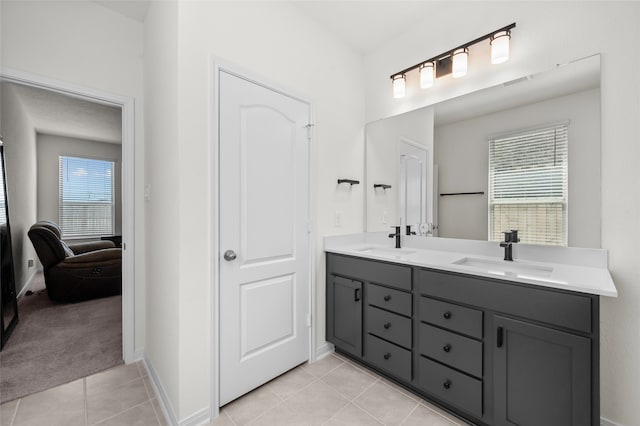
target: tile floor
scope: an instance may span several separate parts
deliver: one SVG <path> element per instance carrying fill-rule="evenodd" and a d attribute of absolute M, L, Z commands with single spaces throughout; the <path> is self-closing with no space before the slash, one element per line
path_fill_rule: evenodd
<path fill-rule="evenodd" d="M 313 364 L 305 364 L 296 368 L 222 408 L 219 416 L 210 426 L 250 426 L 323 425 L 329 426 L 388 425 L 452 426 L 467 424 L 341 356 L 332 354 Z M 77 425 L 124 426 L 163 426 L 167 424 L 160 409 L 142 363 L 120 366 L 91 376 L 4 404 L 0 406 L 0 426 L 44 425 L 73 426 Z"/>

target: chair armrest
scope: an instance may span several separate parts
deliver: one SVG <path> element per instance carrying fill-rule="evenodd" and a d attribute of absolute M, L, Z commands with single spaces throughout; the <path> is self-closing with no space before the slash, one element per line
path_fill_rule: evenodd
<path fill-rule="evenodd" d="M 115 244 L 111 241 L 105 240 L 98 241 L 94 241 L 74 244 L 68 247 L 73 251 L 75 255 L 77 255 L 97 250 L 112 248 L 115 248 Z"/>
<path fill-rule="evenodd" d="M 121 261 L 122 257 L 122 249 L 118 248 L 109 248 L 68 257 L 59 265 L 78 266 L 87 266 L 84 264 L 91 263 Z"/>

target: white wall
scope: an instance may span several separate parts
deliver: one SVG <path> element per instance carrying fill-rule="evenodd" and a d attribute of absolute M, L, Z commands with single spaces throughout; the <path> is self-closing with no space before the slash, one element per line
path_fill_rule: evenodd
<path fill-rule="evenodd" d="M 37 220 L 50 220 L 54 222 L 59 222 L 59 156 L 69 156 L 114 161 L 114 178 L 115 222 L 114 235 L 121 235 L 122 206 L 121 199 L 121 144 L 107 143 L 61 136 L 45 134 L 36 134 L 37 156 Z"/>
<path fill-rule="evenodd" d="M 0 132 L 3 136 L 9 210 L 9 223 L 11 230 L 15 285 L 18 294 L 36 272 L 35 263 L 33 268 L 28 268 L 28 259 L 38 260 L 37 256 L 27 234 L 29 229 L 36 221 L 37 202 L 36 197 L 37 174 L 36 169 L 36 135 L 28 116 L 16 93 L 15 88 L 7 84 L 0 84 L 1 113 Z"/>
<path fill-rule="evenodd" d="M 171 225 L 176 232 L 177 242 L 173 249 L 179 270 L 179 281 L 173 284 L 179 293 L 173 308 L 179 311 L 178 340 L 172 342 L 178 352 L 166 356 L 178 358 L 177 370 L 168 367 L 167 374 L 178 374 L 178 388 L 171 391 L 179 396 L 174 407 L 178 418 L 182 419 L 208 408 L 211 400 L 211 321 L 215 311 L 211 305 L 212 265 L 212 245 L 215 239 L 211 229 L 213 189 L 211 179 L 217 173 L 215 164 L 211 164 L 213 145 L 212 114 L 213 88 L 211 59 L 214 55 L 247 70 L 252 74 L 312 101 L 316 110 L 316 209 L 317 256 L 315 260 L 317 284 L 317 316 L 315 320 L 318 343 L 324 343 L 324 264 L 321 248 L 321 235 L 361 231 L 363 218 L 362 188 L 358 185 L 348 192 L 335 184 L 339 177 L 363 179 L 363 132 L 364 108 L 361 58 L 333 36 L 299 13 L 294 6 L 286 3 L 206 2 L 185 2 L 178 5 L 178 88 L 171 84 L 165 89 L 163 104 L 178 95 L 178 133 L 175 138 L 153 136 L 149 138 L 150 149 L 168 152 L 178 168 L 177 187 L 152 184 L 152 204 L 155 197 L 170 197 L 179 207 L 179 219 Z M 162 29 L 148 32 L 147 54 L 156 57 L 173 54 L 174 45 L 166 39 L 168 53 L 156 52 L 164 46 L 149 40 Z M 174 266 L 165 264 L 159 253 L 149 252 L 148 260 L 158 274 L 173 273 Z M 342 212 L 342 228 L 333 228 L 334 209 Z M 150 120 L 148 132 L 162 117 L 148 114 Z M 148 90 L 161 89 L 159 84 L 147 82 Z M 148 166 L 153 168 L 151 154 L 147 154 Z M 169 22 L 169 32 L 174 31 L 174 22 Z M 156 316 L 150 314 L 149 322 L 155 321 Z M 152 3 L 151 12 L 160 7 Z"/>
<path fill-rule="evenodd" d="M 390 227 L 399 225 L 397 208 L 400 199 L 399 164 L 399 153 L 398 144 L 402 139 L 423 145 L 427 148 L 432 156 L 434 148 L 434 111 L 431 106 L 387 119 L 375 121 L 367 125 L 366 130 L 366 197 L 366 232 L 387 231 L 392 232 Z M 430 164 L 427 173 L 427 198 L 431 201 L 433 178 L 433 171 Z M 374 183 L 385 183 L 393 186 L 386 190 L 372 188 Z M 427 213 L 427 222 L 432 221 L 432 215 Z"/>
<path fill-rule="evenodd" d="M 640 412 L 637 407 L 640 366 L 637 355 L 640 351 L 640 315 L 637 310 L 640 305 L 640 271 L 637 260 L 640 256 L 639 200 L 640 190 L 640 101 L 640 51 L 637 46 L 640 35 L 640 4 L 635 2 L 479 2 L 457 3 L 450 2 L 437 20 L 424 21 L 429 25 L 417 25 L 365 58 L 367 111 L 367 122 L 376 119 L 437 102 L 457 94 L 462 94 L 550 68 L 554 65 L 598 53 L 602 54 L 601 106 L 602 152 L 601 156 L 602 174 L 601 237 L 602 247 L 609 250 L 610 269 L 619 293 L 618 299 L 601 298 L 601 410 L 604 417 L 624 425 L 640 424 Z M 455 81 L 444 89 L 420 92 L 410 87 L 407 98 L 395 101 L 390 95 L 390 74 L 514 21 L 518 24 L 512 35 L 512 53 L 510 61 L 500 66 L 483 65 L 470 58 L 475 70 L 466 77 Z"/>
<path fill-rule="evenodd" d="M 439 229 L 441 237 L 488 240 L 488 140 L 490 136 L 569 121 L 568 171 L 569 191 L 568 228 L 569 246 L 600 248 L 600 89 L 598 88 L 527 105 L 441 126 L 435 128 L 435 161 L 439 167 L 439 192 L 467 192 L 484 191 L 485 195 L 439 197 Z"/>
<path fill-rule="evenodd" d="M 143 87 L 142 82 L 143 26 L 140 22 L 122 16 L 95 3 L 87 1 L 9 1 L 0 2 L 1 43 L 0 47 L 2 67 L 73 85 L 114 94 L 135 98 L 135 169 L 134 173 L 135 187 L 134 225 L 135 229 L 135 350 L 140 353 L 144 347 L 145 290 L 144 261 L 144 206 L 143 197 L 144 171 Z"/>
<path fill-rule="evenodd" d="M 147 325 L 145 350 L 147 359 L 155 371 L 168 400 L 169 410 L 174 419 L 178 413 L 179 403 L 179 314 L 180 290 L 182 286 L 179 268 L 179 235 L 182 226 L 179 215 L 179 181 L 178 146 L 180 142 L 178 131 L 178 76 L 177 72 L 178 38 L 177 2 L 151 2 L 145 24 L 145 134 L 148 139 L 145 152 L 146 171 L 145 182 L 150 185 L 150 197 L 145 209 L 146 239 L 146 275 L 148 282 L 146 300 Z M 201 278 L 201 284 L 205 285 L 205 278 Z M 202 367 L 207 371 L 207 365 Z"/>

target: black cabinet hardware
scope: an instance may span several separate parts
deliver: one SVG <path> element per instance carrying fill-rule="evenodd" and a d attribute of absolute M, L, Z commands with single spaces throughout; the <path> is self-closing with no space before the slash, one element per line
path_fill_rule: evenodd
<path fill-rule="evenodd" d="M 499 326 L 497 329 L 497 334 L 496 338 L 497 346 L 498 348 L 502 347 L 503 343 L 503 335 L 504 335 L 502 326 Z"/>

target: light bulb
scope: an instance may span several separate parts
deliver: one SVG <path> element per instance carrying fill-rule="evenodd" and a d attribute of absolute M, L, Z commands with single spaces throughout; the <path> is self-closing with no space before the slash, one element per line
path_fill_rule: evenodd
<path fill-rule="evenodd" d="M 468 48 L 461 48 L 454 51 L 452 55 L 452 77 L 457 78 L 465 76 L 467 72 L 468 54 Z"/>
<path fill-rule="evenodd" d="M 510 31 L 502 31 L 493 35 L 490 42 L 491 46 L 491 64 L 498 64 L 506 62 L 509 58 Z"/>
<path fill-rule="evenodd" d="M 393 97 L 396 98 L 401 98 L 405 96 L 405 84 L 406 80 L 404 74 L 399 74 L 393 77 Z"/>
<path fill-rule="evenodd" d="M 420 66 L 420 88 L 424 89 L 432 87 L 434 83 L 434 62 L 428 62 Z"/>

